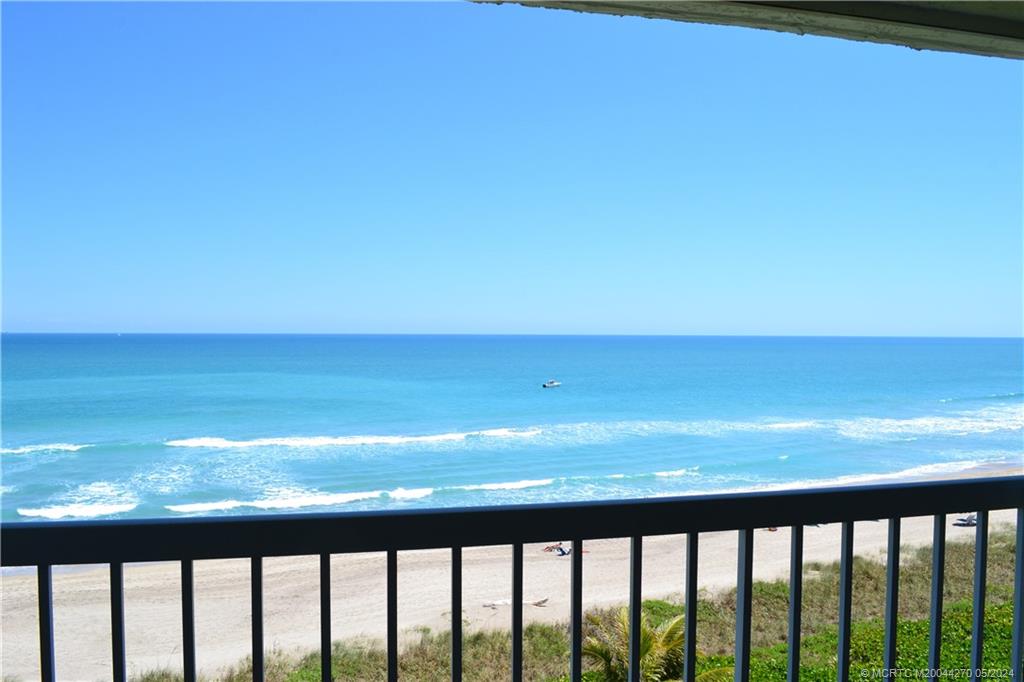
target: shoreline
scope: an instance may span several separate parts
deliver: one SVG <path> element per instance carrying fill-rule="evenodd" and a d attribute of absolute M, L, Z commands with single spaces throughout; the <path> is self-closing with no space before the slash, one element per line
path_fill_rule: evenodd
<path fill-rule="evenodd" d="M 111 509 L 111 505 L 99 503 L 100 512 L 86 513 L 76 504 L 36 509 L 17 508 L 18 517 L 3 522 L 24 522 L 28 519 L 41 518 L 51 521 L 79 521 L 134 520 L 159 521 L 164 519 L 204 517 L 214 511 L 214 518 L 226 516 L 217 512 L 247 507 L 261 509 L 265 513 L 301 514 L 315 512 L 317 508 L 328 507 L 327 512 L 387 511 L 387 509 L 337 508 L 338 502 L 350 502 L 382 497 L 401 499 L 416 499 L 426 497 L 435 492 L 435 488 L 399 488 L 392 490 L 329 492 L 306 495 L 298 500 L 277 499 L 246 501 L 232 499 L 219 502 L 203 502 L 164 506 L 172 515 L 110 518 L 111 514 L 132 511 L 128 509 Z M 581 499 L 572 497 L 562 500 L 568 502 L 611 501 L 704 495 L 786 491 L 933 480 L 942 480 L 1024 473 L 1024 452 L 1018 465 L 1009 457 L 993 460 L 967 460 L 936 462 L 893 471 L 841 475 L 822 478 L 800 478 L 787 481 L 746 485 L 709 490 L 690 489 L 617 497 L 604 497 Z M 491 483 L 448 486 L 439 489 L 466 489 L 531 488 L 566 481 L 566 476 L 495 484 Z M 456 507 L 424 505 L 402 508 L 408 511 Z M 675 476 L 679 471 L 654 472 L 654 476 Z M 479 504 L 457 505 L 471 508 L 494 505 L 494 503 Z M 9 574 L 10 568 L 0 568 L 0 574 Z M 516 504 L 520 502 L 502 502 L 496 504 Z M 73 513 L 68 513 L 69 507 L 76 507 Z M 612 475 L 605 478 L 615 478 L 619 475 Z"/>
<path fill-rule="evenodd" d="M 54 609 L 56 658 L 61 679 L 88 680 L 110 678 L 109 581 L 104 565 L 68 567 L 54 573 Z M 131 564 L 125 567 L 125 610 L 128 666 L 132 674 L 163 667 L 181 669 L 180 577 L 176 563 Z M 214 674 L 250 655 L 249 565 L 246 559 L 196 561 L 195 572 L 197 665 L 201 674 Z M 319 585 L 318 556 L 264 558 L 264 628 L 266 649 L 311 650 L 319 646 Z M 384 553 L 332 556 L 332 632 L 334 639 L 384 638 Z M 399 628 L 404 641 L 417 637 L 416 628 L 447 629 L 449 622 L 450 554 L 448 549 L 402 551 L 399 556 Z M 510 622 L 511 547 L 491 546 L 463 549 L 463 614 L 469 630 L 507 629 Z M 38 676 L 38 622 L 34 569 L 26 573 L 0 575 L 4 647 L 0 663 L 6 676 L 29 679 Z M 544 543 L 524 545 L 524 623 L 568 621 L 569 560 L 543 551 Z M 584 561 L 584 608 L 607 607 L 628 601 L 628 539 L 587 540 Z M 644 598 L 680 597 L 684 583 L 685 535 L 647 536 L 644 545 Z M 702 533 L 699 572 L 701 590 L 714 592 L 735 586 L 736 531 Z M 755 535 L 754 579 L 768 581 L 789 576 L 789 528 L 773 532 L 760 528 Z M 804 562 L 839 560 L 839 524 L 805 528 Z M 884 560 L 888 526 L 884 522 L 865 521 L 855 524 L 855 554 Z M 901 482 L 1024 474 L 1024 467 L 1001 464 L 985 464 L 951 475 L 904 477 Z M 932 517 L 904 518 L 902 547 L 931 544 Z M 947 527 L 947 541 L 973 538 L 974 528 Z M 1015 521 L 1015 511 L 993 512 L 992 528 Z"/>

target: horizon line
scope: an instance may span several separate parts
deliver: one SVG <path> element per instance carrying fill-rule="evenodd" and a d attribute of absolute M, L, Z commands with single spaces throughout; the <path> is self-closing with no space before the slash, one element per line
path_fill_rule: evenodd
<path fill-rule="evenodd" d="M 483 332 L 263 332 L 241 331 L 232 332 L 222 331 L 142 331 L 115 332 L 111 331 L 0 331 L 1 336 L 51 336 L 278 336 L 361 337 L 520 337 L 575 338 L 585 337 L 600 338 L 801 338 L 924 339 L 969 339 L 1024 340 L 1024 334 L 1015 336 L 995 335 L 940 335 L 858 334 L 826 334 L 822 333 L 800 334 L 726 334 L 704 333 L 681 334 L 665 333 L 573 333 Z"/>

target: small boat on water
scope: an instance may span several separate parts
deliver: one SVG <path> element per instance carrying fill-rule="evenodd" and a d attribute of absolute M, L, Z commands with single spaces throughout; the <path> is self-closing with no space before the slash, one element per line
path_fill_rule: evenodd
<path fill-rule="evenodd" d="M 554 379 L 550 379 L 542 384 L 542 388 L 553 388 L 561 386 L 561 382 Z"/>

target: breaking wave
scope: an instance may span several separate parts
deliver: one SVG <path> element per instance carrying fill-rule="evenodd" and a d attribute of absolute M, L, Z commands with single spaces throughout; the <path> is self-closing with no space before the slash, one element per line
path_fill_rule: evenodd
<path fill-rule="evenodd" d="M 508 428 L 498 428 L 477 431 L 459 432 L 425 435 L 361 435 L 345 436 L 277 437 L 242 440 L 234 440 L 216 437 L 201 437 L 166 441 L 165 445 L 172 447 L 184 447 L 217 449 L 261 447 L 273 446 L 293 448 L 340 446 L 395 445 L 459 442 L 472 438 L 526 438 L 538 435 L 542 432 L 536 428 L 523 430 Z"/>
<path fill-rule="evenodd" d="M 8 448 L 0 448 L 0 454 L 29 454 L 37 452 L 74 452 L 90 446 L 86 444 L 56 443 L 44 444 L 30 445 Z"/>
<path fill-rule="evenodd" d="M 553 484 L 556 480 L 550 477 L 546 479 L 522 480 L 513 482 L 476 484 L 460 486 L 456 486 L 453 488 L 467 491 L 480 490 L 492 491 L 499 490 L 518 490 L 535 487 L 546 486 Z"/>
<path fill-rule="evenodd" d="M 796 480 L 783 482 L 764 483 L 709 491 L 715 493 L 730 493 L 848 486 L 866 484 L 916 480 L 941 479 L 947 474 L 959 474 L 996 463 L 991 460 L 965 460 L 960 461 L 926 464 L 894 472 L 853 474 L 829 478 Z M 693 491 L 698 493 L 707 491 Z"/>
<path fill-rule="evenodd" d="M 1024 430 L 1024 405 L 1012 405 L 939 415 L 903 418 L 861 417 L 842 419 L 817 419 L 730 421 L 726 420 L 645 420 L 563 423 L 516 428 L 505 427 L 471 431 L 413 435 L 292 436 L 234 440 L 208 436 L 165 441 L 165 445 L 172 447 L 218 449 L 269 447 L 306 448 L 357 446 L 393 446 L 441 444 L 458 445 L 484 444 L 512 439 L 529 439 L 533 446 L 566 447 L 594 445 L 636 438 L 667 436 L 724 437 L 735 433 L 792 433 L 814 430 L 834 433 L 837 437 L 860 440 L 908 439 L 913 437 L 970 435 Z"/>
<path fill-rule="evenodd" d="M 134 494 L 117 484 L 104 481 L 100 481 L 80 486 L 68 496 L 67 501 L 61 504 L 35 508 L 17 508 L 19 516 L 44 518 L 52 520 L 66 518 L 92 518 L 130 512 L 138 506 L 138 500 Z"/>
<path fill-rule="evenodd" d="M 65 518 L 91 518 L 129 512 L 137 507 L 136 503 L 113 504 L 106 504 L 98 503 L 94 504 L 72 503 L 72 504 L 38 508 L 18 508 L 17 513 L 22 516 L 29 517 L 39 517 L 53 520 Z"/>
<path fill-rule="evenodd" d="M 397 500 L 421 499 L 434 493 L 434 488 L 417 488 L 411 489 L 397 488 L 391 491 L 380 490 L 356 492 L 335 493 L 295 490 L 272 491 L 270 496 L 258 500 L 244 501 L 231 499 L 227 500 L 171 505 L 164 506 L 167 510 L 179 513 L 200 513 L 218 511 L 228 511 L 241 508 L 249 508 L 266 510 L 293 509 L 322 506 L 336 506 L 356 502 L 386 497 Z"/>
<path fill-rule="evenodd" d="M 199 513 L 219 511 L 228 511 L 241 508 L 250 508 L 267 510 L 290 509 L 319 506 L 333 506 L 379 498 L 388 498 L 396 500 L 422 499 L 435 493 L 435 488 L 399 488 L 389 491 L 382 490 L 361 492 L 331 493 L 288 490 L 276 492 L 265 498 L 251 501 L 230 500 L 169 505 L 164 506 L 167 510 L 178 513 Z M 465 491 L 482 490 L 487 491 L 516 490 L 553 484 L 556 479 L 543 479 L 498 483 L 489 483 L 447 487 L 441 490 L 461 490 Z"/>
<path fill-rule="evenodd" d="M 382 490 L 359 492 L 327 493 L 315 491 L 287 490 L 271 491 L 268 497 L 252 501 L 228 500 L 171 505 L 164 507 L 169 511 L 187 514 L 226 511 L 242 508 L 269 510 L 333 506 L 374 499 L 411 500 L 424 498 L 441 491 L 518 491 L 587 480 L 616 479 L 694 479 L 690 487 L 667 490 L 623 491 L 626 497 L 660 497 L 699 494 L 714 494 L 829 487 L 935 478 L 962 473 L 988 465 L 1011 462 L 1016 453 L 1002 452 L 1000 457 L 943 462 L 917 466 L 893 472 L 854 474 L 828 478 L 817 478 L 787 481 L 758 480 L 758 476 L 738 474 L 701 474 L 699 466 L 648 473 L 577 476 L 451 486 L 439 488 L 399 488 L 389 491 Z M 560 488 L 559 494 L 566 499 L 591 499 L 592 488 L 581 488 L 579 492 L 587 492 L 581 498 L 573 490 Z"/>
<path fill-rule="evenodd" d="M 426 487 L 424 488 L 406 489 L 402 488 L 398 488 L 389 492 L 388 495 L 390 498 L 403 500 L 404 499 L 420 499 L 433 494 L 434 490 L 433 488 Z"/>
<path fill-rule="evenodd" d="M 903 438 L 926 436 L 963 436 L 992 433 L 999 431 L 1017 431 L 1024 430 L 1024 405 L 1016 406 L 991 407 L 973 411 L 941 416 L 927 416 L 902 419 L 886 418 L 870 418 L 866 417 L 848 420 L 836 420 L 833 427 L 840 436 L 855 439 L 870 439 Z"/>
<path fill-rule="evenodd" d="M 265 510 L 294 509 L 315 506 L 333 506 L 380 497 L 384 491 L 369 491 L 367 492 L 337 493 L 305 493 L 299 492 L 295 494 L 250 501 L 228 500 L 212 502 L 175 505 L 168 505 L 164 508 L 174 512 L 185 513 L 197 513 L 215 511 L 226 511 L 246 507 Z"/>
<path fill-rule="evenodd" d="M 676 470 L 655 472 L 654 476 L 661 477 L 667 477 L 672 478 L 676 477 L 693 476 L 699 475 L 699 466 L 692 466 L 694 467 L 684 468 Z"/>

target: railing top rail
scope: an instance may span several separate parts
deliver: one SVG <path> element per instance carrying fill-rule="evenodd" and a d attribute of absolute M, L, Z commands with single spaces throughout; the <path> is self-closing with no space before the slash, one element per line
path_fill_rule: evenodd
<path fill-rule="evenodd" d="M 23 522 L 0 524 L 0 566 L 75 564 L 300 555 L 492 545 L 565 539 L 592 539 L 876 519 L 1023 507 L 1024 503 L 1024 477 L 1019 476 L 858 486 L 568 503 L 394 511 L 97 521 Z"/>

